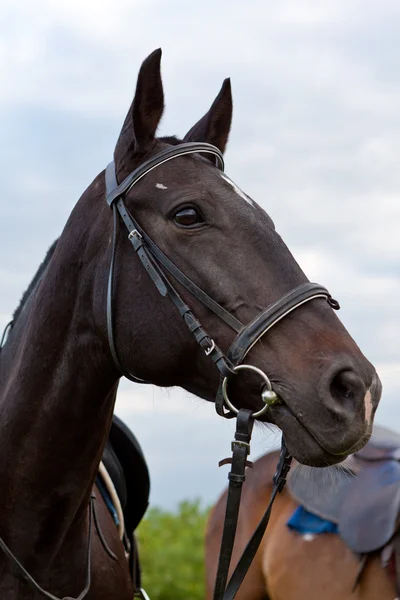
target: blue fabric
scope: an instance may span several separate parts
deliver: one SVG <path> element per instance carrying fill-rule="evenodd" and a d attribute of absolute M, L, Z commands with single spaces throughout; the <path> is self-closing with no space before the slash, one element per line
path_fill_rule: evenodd
<path fill-rule="evenodd" d="M 287 526 L 291 529 L 303 534 L 310 533 L 314 534 L 331 533 L 338 533 L 338 527 L 335 523 L 323 519 L 314 514 L 311 513 L 301 506 L 299 506 L 294 512 L 288 521 Z"/>
<path fill-rule="evenodd" d="M 113 503 L 100 475 L 96 475 L 96 484 L 111 515 L 117 527 L 119 526 L 119 521 L 118 514 Z"/>

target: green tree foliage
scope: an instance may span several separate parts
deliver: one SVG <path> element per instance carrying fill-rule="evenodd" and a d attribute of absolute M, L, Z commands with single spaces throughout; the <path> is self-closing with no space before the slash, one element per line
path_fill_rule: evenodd
<path fill-rule="evenodd" d="M 152 600 L 204 600 L 205 591 L 204 582 L 204 535 L 208 510 L 201 507 L 200 501 L 189 502 L 184 500 L 178 507 L 176 512 L 165 511 L 158 508 L 151 508 L 139 527 L 137 533 L 142 571 L 142 584 Z"/>

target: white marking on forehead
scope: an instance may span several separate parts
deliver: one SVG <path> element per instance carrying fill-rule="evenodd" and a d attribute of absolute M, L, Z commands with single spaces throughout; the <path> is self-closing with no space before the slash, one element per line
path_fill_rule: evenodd
<path fill-rule="evenodd" d="M 155 187 L 159 189 L 165 190 L 168 189 L 167 186 L 166 186 L 161 183 L 157 183 Z"/>
<path fill-rule="evenodd" d="M 315 536 L 314 534 L 310 533 L 306 533 L 302 535 L 303 540 L 309 542 L 313 540 Z"/>
<path fill-rule="evenodd" d="M 231 185 L 237 195 L 238 195 L 250 205 L 254 207 L 254 204 L 252 200 L 228 177 L 223 173 L 220 173 L 221 177 L 230 185 Z"/>
<path fill-rule="evenodd" d="M 366 393 L 364 400 L 365 406 L 365 417 L 367 422 L 369 423 L 371 419 L 373 409 L 372 398 L 370 390 L 369 389 Z"/>

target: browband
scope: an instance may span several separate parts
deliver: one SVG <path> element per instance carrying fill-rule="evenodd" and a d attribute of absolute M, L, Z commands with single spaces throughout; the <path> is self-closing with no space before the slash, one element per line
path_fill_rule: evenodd
<path fill-rule="evenodd" d="M 213 145 L 203 142 L 187 142 L 163 150 L 143 163 L 124 179 L 122 183 L 118 185 L 115 174 L 115 166 L 111 162 L 113 174 L 106 183 L 107 203 L 111 206 L 116 199 L 126 194 L 131 188 L 135 184 L 145 175 L 151 171 L 156 167 L 167 162 L 171 159 L 190 154 L 201 153 L 212 154 L 216 160 L 216 166 L 222 171 L 224 171 L 224 160 L 221 151 Z"/>

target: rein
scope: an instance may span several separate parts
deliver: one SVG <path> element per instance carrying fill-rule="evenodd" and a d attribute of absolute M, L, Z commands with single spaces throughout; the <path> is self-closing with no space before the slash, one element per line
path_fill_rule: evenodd
<path fill-rule="evenodd" d="M 214 156 L 217 169 L 224 170 L 224 161 L 219 149 L 208 143 L 189 142 L 165 149 L 143 163 L 118 185 L 113 161 L 107 166 L 105 175 L 107 204 L 113 209 L 113 240 L 107 292 L 107 326 L 109 345 L 114 362 L 121 374 L 134 382 L 147 383 L 127 371 L 121 363 L 116 348 L 113 325 L 113 291 L 114 269 L 117 245 L 119 215 L 128 232 L 128 239 L 159 293 L 173 302 L 190 331 L 207 356 L 212 359 L 220 373 L 220 383 L 215 402 L 217 414 L 226 418 L 237 418 L 235 438 L 232 444 L 232 458 L 221 461 L 220 466 L 230 463 L 228 496 L 214 596 L 214 600 L 233 600 L 250 566 L 260 544 L 268 523 L 276 495 L 283 489 L 292 460 L 283 437 L 280 457 L 273 481 L 273 489 L 267 509 L 227 584 L 229 570 L 237 525 L 242 487 L 245 477 L 246 466 L 253 466 L 247 459 L 250 449 L 250 442 L 254 421 L 268 410 L 270 406 L 280 401 L 267 375 L 255 366 L 242 363 L 248 352 L 266 332 L 298 307 L 317 298 L 324 298 L 333 309 L 338 310 L 340 306 L 323 286 L 313 283 L 305 283 L 295 288 L 261 312 L 248 324 L 244 325 L 186 276 L 161 250 L 145 232 L 129 212 L 124 202 L 125 195 L 147 174 L 157 167 L 175 158 L 192 154 L 210 154 Z M 226 353 L 222 351 L 196 318 L 190 308 L 183 300 L 166 275 L 165 270 L 198 300 L 234 330 L 237 336 Z M 257 373 L 265 383 L 261 393 L 263 406 L 255 412 L 244 409 L 238 409 L 230 402 L 228 394 L 228 382 L 242 370 L 247 370 Z"/>
<path fill-rule="evenodd" d="M 284 438 L 282 438 L 281 452 L 276 471 L 273 477 L 273 488 L 267 508 L 264 514 L 241 556 L 227 585 L 228 576 L 237 526 L 242 488 L 246 477 L 245 472 L 246 467 L 253 467 L 252 463 L 247 460 L 250 450 L 250 442 L 254 421 L 254 413 L 246 409 L 241 409 L 237 415 L 235 438 L 232 442 L 232 458 L 221 460 L 219 466 L 231 463 L 231 470 L 228 475 L 229 484 L 222 539 L 214 591 L 213 600 L 233 600 L 255 556 L 261 542 L 269 521 L 273 503 L 278 493 L 282 491 L 291 465 L 292 459 L 288 452 Z"/>
<path fill-rule="evenodd" d="M 69 596 L 61 599 L 42 588 L 23 566 L 5 543 L 3 539 L 0 536 L 0 548 L 17 569 L 22 577 L 25 579 L 33 591 L 37 592 L 49 600 L 83 600 L 89 592 L 91 584 L 91 547 L 93 527 L 93 522 L 95 522 L 96 527 L 98 530 L 98 523 L 95 505 L 95 501 L 96 497 L 94 492 L 92 492 L 89 504 L 89 514 L 88 537 L 86 560 L 86 581 L 84 589 L 75 599 Z"/>
<path fill-rule="evenodd" d="M 13 564 L 23 579 L 27 582 L 31 589 L 49 600 L 84 600 L 90 590 L 91 584 L 91 550 L 93 534 L 93 524 L 102 545 L 105 551 L 113 560 L 117 560 L 117 556 L 112 552 L 108 545 L 101 529 L 98 517 L 96 505 L 96 494 L 93 490 L 90 497 L 88 512 L 89 517 L 88 528 L 88 536 L 86 556 L 86 571 L 85 586 L 82 592 L 75 598 L 68 596 L 60 598 L 50 593 L 40 586 L 37 582 L 29 573 L 8 546 L 0 536 L 0 549 Z"/>

